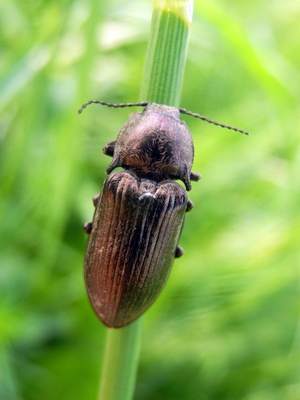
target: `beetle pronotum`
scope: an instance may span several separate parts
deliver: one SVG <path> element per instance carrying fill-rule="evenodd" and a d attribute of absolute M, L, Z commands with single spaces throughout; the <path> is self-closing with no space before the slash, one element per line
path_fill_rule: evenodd
<path fill-rule="evenodd" d="M 143 112 L 134 113 L 122 127 L 116 140 L 109 142 L 102 151 L 113 158 L 107 170 L 108 175 L 101 193 L 94 198 L 95 211 L 92 223 L 85 224 L 85 229 L 89 236 L 84 265 L 84 273 L 87 292 L 92 306 L 100 320 L 107 326 L 115 328 L 123 327 L 138 318 L 156 299 L 166 283 L 175 257 L 180 257 L 183 253 L 178 243 L 184 220 L 185 212 L 190 210 L 194 204 L 188 200 L 187 191 L 191 189 L 191 180 L 198 181 L 201 175 L 191 171 L 194 155 L 193 139 L 187 125 L 180 119 L 180 113 L 191 115 L 213 124 L 247 134 L 248 132 L 212 121 L 207 118 L 182 109 L 144 102 L 140 103 L 114 104 L 93 100 L 82 105 L 79 114 L 88 104 L 97 103 L 111 107 L 144 106 Z M 178 179 L 184 183 L 186 190 L 173 180 Z M 124 171 L 110 173 L 117 167 L 123 167 Z"/>

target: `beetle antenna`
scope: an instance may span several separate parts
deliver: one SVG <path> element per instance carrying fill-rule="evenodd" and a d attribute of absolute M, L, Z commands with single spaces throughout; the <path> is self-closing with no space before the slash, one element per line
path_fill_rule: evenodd
<path fill-rule="evenodd" d="M 246 135 L 250 135 L 250 133 L 244 130 L 238 129 L 238 128 L 223 124 L 212 120 L 204 116 L 194 113 L 183 108 L 179 108 L 179 111 L 184 114 L 189 115 L 202 120 L 211 124 L 224 128 L 242 133 Z"/>
<path fill-rule="evenodd" d="M 148 105 L 150 103 L 148 102 L 130 103 L 121 103 L 117 104 L 104 102 L 105 101 L 94 100 L 90 100 L 82 105 L 80 109 L 78 110 L 78 114 L 81 114 L 82 112 L 88 105 L 93 104 L 97 104 L 104 105 L 109 107 L 118 108 L 133 107 L 138 106 L 142 106 L 144 107 Z"/>
<path fill-rule="evenodd" d="M 95 100 L 91 100 L 81 105 L 83 106 L 78 110 L 78 114 L 81 114 L 84 109 L 91 104 L 97 104 L 104 105 L 108 107 L 117 108 L 124 108 L 129 107 L 142 106 L 144 107 L 151 103 L 145 101 L 136 103 L 118 103 L 120 104 L 112 103 L 108 103 L 103 101 Z M 214 121 L 204 116 L 202 116 L 196 113 L 194 113 L 183 108 L 178 108 L 179 112 L 197 118 L 214 125 L 224 128 L 242 133 L 250 136 L 249 132 L 227 125 Z"/>

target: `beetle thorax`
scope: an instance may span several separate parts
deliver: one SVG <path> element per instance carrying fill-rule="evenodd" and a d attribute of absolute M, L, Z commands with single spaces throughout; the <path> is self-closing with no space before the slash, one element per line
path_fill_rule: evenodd
<path fill-rule="evenodd" d="M 185 123 L 178 119 L 172 112 L 159 112 L 147 109 L 142 113 L 136 113 L 132 115 L 122 128 L 117 139 L 112 162 L 107 172 L 119 166 L 128 169 L 132 170 L 143 176 L 148 176 L 156 180 L 160 180 L 170 178 L 180 179 L 189 187 L 190 172 L 193 160 L 193 145 L 191 135 Z M 155 105 L 160 111 L 160 106 Z M 173 108 L 167 107 L 168 111 Z"/>

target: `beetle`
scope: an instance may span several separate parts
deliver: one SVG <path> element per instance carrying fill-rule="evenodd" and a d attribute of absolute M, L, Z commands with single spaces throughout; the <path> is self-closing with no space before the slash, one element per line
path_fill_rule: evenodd
<path fill-rule="evenodd" d="M 184 252 L 178 244 L 186 211 L 190 211 L 194 204 L 188 199 L 187 191 L 191 190 L 191 181 L 199 181 L 200 175 L 191 171 L 194 155 L 194 149 L 192 136 L 186 124 L 181 119 L 180 113 L 188 114 L 214 124 L 248 134 L 248 132 L 212 121 L 207 118 L 182 109 L 147 102 L 120 104 L 114 104 L 93 100 L 82 105 L 79 114 L 88 104 L 97 103 L 111 107 L 144 106 L 143 112 L 134 113 L 122 127 L 116 139 L 106 144 L 103 150 L 104 154 L 112 157 L 112 161 L 107 169 L 108 176 L 104 183 L 102 192 L 93 198 L 95 209 L 93 222 L 84 224 L 85 230 L 89 235 L 84 264 L 84 278 L 89 299 L 98 318 L 108 327 L 119 328 L 127 325 L 135 320 L 149 308 L 163 289 L 170 273 L 174 258 L 180 257 Z M 186 190 L 179 184 L 174 180 L 180 180 L 184 183 Z M 123 171 L 111 172 L 118 167 L 122 167 Z"/>

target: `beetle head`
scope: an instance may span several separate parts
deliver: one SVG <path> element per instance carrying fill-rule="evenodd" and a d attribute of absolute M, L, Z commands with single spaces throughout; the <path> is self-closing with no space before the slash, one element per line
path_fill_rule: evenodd
<path fill-rule="evenodd" d="M 121 167 L 135 171 L 141 176 L 150 177 L 152 179 L 160 181 L 166 179 L 179 179 L 183 181 L 187 190 L 191 190 L 190 177 L 194 154 L 193 142 L 191 134 L 186 124 L 180 118 L 180 112 L 175 108 L 151 103 L 143 110 L 145 111 L 132 114 L 128 120 L 123 126 L 117 138 L 114 150 L 113 160 L 107 170 L 107 174 L 117 167 Z"/>

